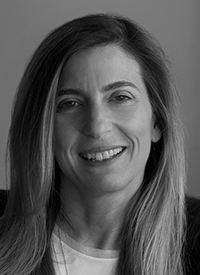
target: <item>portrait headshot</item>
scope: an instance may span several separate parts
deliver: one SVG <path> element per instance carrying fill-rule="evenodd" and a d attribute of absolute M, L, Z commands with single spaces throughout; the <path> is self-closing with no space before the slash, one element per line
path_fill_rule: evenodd
<path fill-rule="evenodd" d="M 34 38 L 35 44 L 30 46 L 30 51 L 12 97 L 11 117 L 8 126 L 6 141 L 5 184 L 0 184 L 0 275 L 101 275 L 185 275 L 200 274 L 200 191 L 197 174 L 198 170 L 190 159 L 189 137 L 181 88 L 177 83 L 177 75 L 169 54 L 156 35 L 156 30 L 162 29 L 162 35 L 171 41 L 166 47 L 173 45 L 172 36 L 165 28 L 161 16 L 154 11 L 149 11 L 145 1 L 127 2 L 126 8 L 119 2 L 114 9 L 114 0 L 102 9 L 87 0 L 87 9 L 81 11 L 78 5 L 71 6 L 68 11 L 63 11 L 66 3 L 46 11 L 48 15 L 43 20 L 43 26 L 48 26 L 45 33 Z M 160 5 L 159 10 L 163 16 L 170 7 Z M 153 21 L 151 28 L 140 21 L 140 16 L 145 18 L 144 22 Z M 190 187 L 190 178 L 198 181 Z M 157 19 L 150 18 L 150 14 L 156 14 Z M 34 37 L 32 33 L 27 33 L 26 37 Z M 38 8 L 46 9 L 38 2 Z M 200 128 L 196 123 L 195 132 Z M 58 21 L 59 11 L 62 20 Z"/>

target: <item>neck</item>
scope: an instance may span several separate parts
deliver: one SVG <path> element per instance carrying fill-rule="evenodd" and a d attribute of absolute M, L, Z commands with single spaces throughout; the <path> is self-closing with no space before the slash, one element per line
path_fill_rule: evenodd
<path fill-rule="evenodd" d="M 62 212 L 59 226 L 61 227 L 66 234 L 77 242 L 83 245 L 100 249 L 115 250 L 119 249 L 120 238 L 119 237 L 128 201 L 126 196 L 122 193 L 111 193 L 102 195 L 98 197 L 82 193 L 71 184 L 65 184 L 61 182 L 61 194 Z"/>

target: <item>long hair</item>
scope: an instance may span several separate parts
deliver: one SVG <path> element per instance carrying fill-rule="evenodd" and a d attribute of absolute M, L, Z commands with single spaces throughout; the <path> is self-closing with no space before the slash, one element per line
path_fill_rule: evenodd
<path fill-rule="evenodd" d="M 48 35 L 39 46 L 33 55 L 19 85 L 14 104 L 8 143 L 8 169 L 10 188 L 7 206 L 1 222 L 0 233 L 0 273 L 4 275 L 46 274 L 51 275 L 55 274 L 51 253 L 51 237 L 58 212 L 60 207 L 59 190 L 59 168 L 54 158 L 54 125 L 56 93 L 60 74 L 64 65 L 74 53 L 91 48 L 112 44 L 121 47 L 127 54 L 136 59 L 141 68 L 143 80 L 147 89 L 154 116 L 162 134 L 161 139 L 152 145 L 142 184 L 129 203 L 124 218 L 121 234 L 121 244 L 118 265 L 118 275 L 182 275 L 184 271 L 182 256 L 183 252 L 185 216 L 184 205 L 185 164 L 182 127 L 179 118 L 179 98 L 174 85 L 168 62 L 163 51 L 156 40 L 149 33 L 132 21 L 119 15 L 107 14 L 96 14 L 82 17 L 71 21 L 59 27 Z"/>

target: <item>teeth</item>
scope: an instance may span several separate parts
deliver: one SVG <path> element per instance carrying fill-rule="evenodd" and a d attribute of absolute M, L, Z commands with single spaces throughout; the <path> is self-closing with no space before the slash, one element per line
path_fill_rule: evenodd
<path fill-rule="evenodd" d="M 89 160 L 96 161 L 100 161 L 100 162 L 106 159 L 109 159 L 116 155 L 120 153 L 123 149 L 122 147 L 114 149 L 113 149 L 101 152 L 93 153 L 88 153 L 83 155 L 84 158 Z"/>
<path fill-rule="evenodd" d="M 101 154 L 103 155 L 103 159 L 109 159 L 110 157 L 110 155 L 108 151 L 105 151 Z"/>
<path fill-rule="evenodd" d="M 103 155 L 100 153 L 96 153 L 96 160 L 98 161 L 102 161 L 103 159 Z"/>

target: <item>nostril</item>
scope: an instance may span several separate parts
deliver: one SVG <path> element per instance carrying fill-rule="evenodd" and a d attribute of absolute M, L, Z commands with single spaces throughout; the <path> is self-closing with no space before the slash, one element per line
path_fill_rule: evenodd
<path fill-rule="evenodd" d="M 83 132 L 85 136 L 88 136 L 94 138 L 99 138 L 103 136 L 105 134 L 111 131 L 111 125 L 110 121 L 107 120 L 102 118 L 96 119 L 94 117 L 89 120 L 86 121 L 83 127 Z"/>

